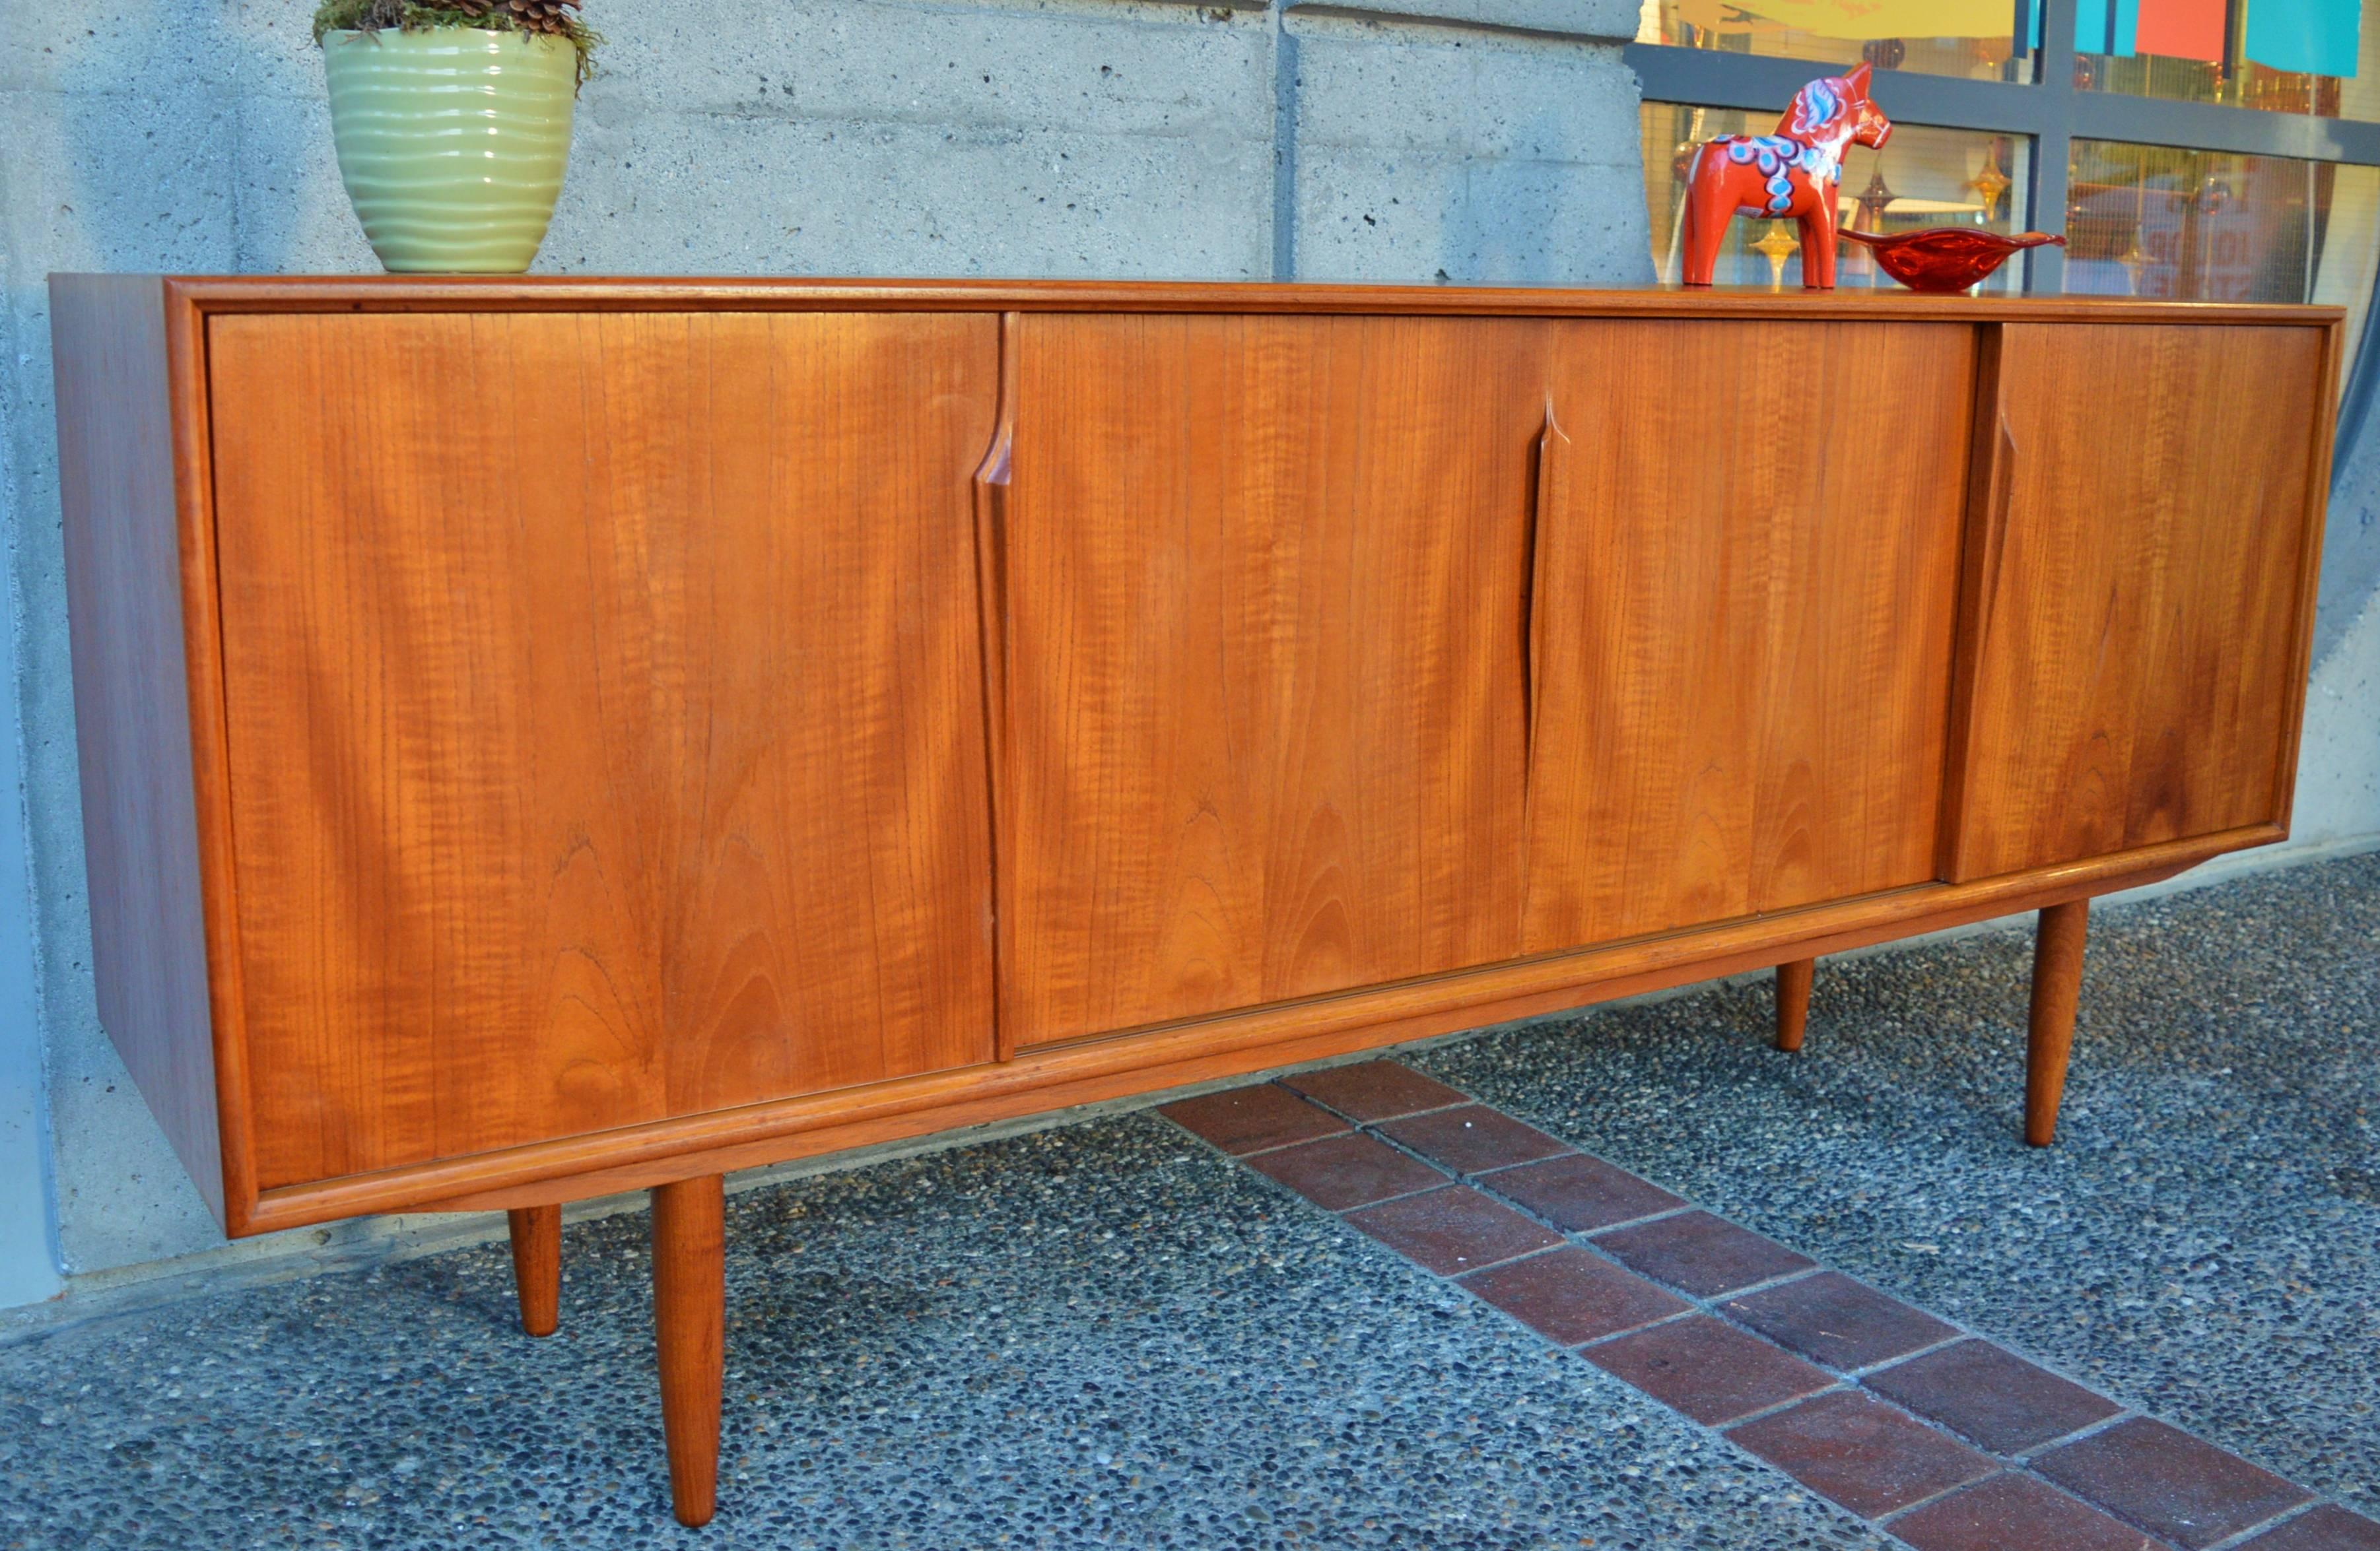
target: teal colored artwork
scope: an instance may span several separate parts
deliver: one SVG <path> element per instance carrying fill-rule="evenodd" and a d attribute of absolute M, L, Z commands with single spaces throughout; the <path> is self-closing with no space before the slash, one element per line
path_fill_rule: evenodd
<path fill-rule="evenodd" d="M 2352 79 L 2359 73 L 2362 0 L 2254 0 L 2246 6 L 2245 56 L 2252 62 L 2277 71 Z M 2128 57 L 2136 54 L 2142 6 L 2147 6 L 2153 18 L 2172 5 L 2170 0 L 2077 0 L 2073 45 L 2078 54 Z M 2031 0 L 2027 46 L 2040 47 L 2042 0 Z"/>
<path fill-rule="evenodd" d="M 2143 0 L 2114 0 L 2112 16 L 2109 0 L 2078 0 L 2075 12 L 2074 50 L 2079 54 L 2131 56 L 2135 51 L 2139 12 Z M 2041 42 L 2041 0 L 2031 0 L 2027 46 L 2037 49 Z"/>
<path fill-rule="evenodd" d="M 2256 0 L 2248 6 L 2244 52 L 2251 61 L 2277 71 L 2351 78 L 2359 74 L 2361 0 Z"/>

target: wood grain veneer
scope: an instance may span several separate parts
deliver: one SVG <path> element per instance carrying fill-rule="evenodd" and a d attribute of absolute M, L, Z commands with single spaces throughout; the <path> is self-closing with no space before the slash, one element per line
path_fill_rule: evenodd
<path fill-rule="evenodd" d="M 509 1210 L 507 1226 L 522 1328 L 526 1335 L 543 1338 L 558 1329 L 561 1275 L 560 1204 L 542 1204 Z"/>
<path fill-rule="evenodd" d="M 269 1188 L 990 1060 L 991 1018 L 989 868 L 973 542 L 965 480 L 990 431 L 999 362 L 991 317 L 724 313 L 218 318 L 210 330 L 231 782 L 261 1185 Z"/>
<path fill-rule="evenodd" d="M 1023 318 L 1015 343 L 1019 383 L 1006 537 L 1005 770 L 1001 910 L 1009 926 L 1002 1000 L 1022 1047 L 1315 995 L 1515 957 L 1518 940 L 1524 759 L 1521 658 L 1531 443 L 1541 410 L 1545 328 L 1526 320 L 1038 314 Z"/>
<path fill-rule="evenodd" d="M 1631 941 L 1027 1050 L 1008 1062 L 774 1103 L 266 1194 L 258 1206 L 260 1223 L 285 1227 L 428 1201 L 427 1209 L 495 1209 L 540 1200 L 573 1200 L 699 1174 L 830 1153 L 1081 1104 L 1166 1090 L 1756 970 L 1802 956 L 1821 956 L 2160 881 L 2212 856 L 2284 839 L 2277 826 L 2265 826 L 1957 886 L 1934 884 Z"/>
<path fill-rule="evenodd" d="M 1537 709 L 1530 750 L 1527 950 L 1552 951 L 1889 890 L 1930 878 L 1940 791 L 1973 351 L 1973 330 L 1923 323 L 1631 321 L 1566 324 L 1552 364 L 1544 511 L 1536 540 Z"/>
<path fill-rule="evenodd" d="M 523 1207 L 1219 1077 L 2083 899 L 2285 834 L 2338 357 L 2338 310 L 2105 300 L 994 282 L 56 279 L 61 431 L 103 1015 L 177 1146 L 236 1233 L 400 1207 Z"/>
<path fill-rule="evenodd" d="M 2285 818 L 2284 744 L 2292 744 L 2302 685 L 2295 624 L 2305 610 L 2306 555 L 2320 540 L 2310 523 L 2308 439 L 2325 418 L 2329 387 L 2323 330 L 2263 326 L 2208 333 L 2174 327 L 2010 324 L 2001 328 L 1992 396 L 1979 418 L 2000 459 L 1980 545 L 1961 791 L 1948 877 L 1960 880 Z"/>
<path fill-rule="evenodd" d="M 710 1521 L 715 1509 L 723 1389 L 724 1271 L 723 1180 L 711 1175 L 659 1185 L 650 1194 L 656 1348 L 674 1515 L 685 1525 L 697 1528 Z"/>
<path fill-rule="evenodd" d="M 100 1016 L 138 1087 L 204 1199 L 220 1218 L 242 1193 L 237 1177 L 226 1189 L 199 827 L 207 761 L 193 757 L 192 690 L 212 665 L 206 655 L 185 655 L 185 541 L 203 533 L 203 494 L 183 470 L 200 453 L 182 382 L 191 342 L 186 317 L 171 317 L 156 277 L 89 275 L 54 288 L 52 311 L 61 497 L 87 875 L 91 891 L 93 972 Z M 203 592 L 203 551 L 191 558 Z"/>
<path fill-rule="evenodd" d="M 1985 555 L 1966 788 L 1950 878 L 1973 878 L 2281 818 L 2282 743 L 2295 726 L 2279 709 L 2300 697 L 2293 622 L 2301 606 L 2305 551 L 2319 539 L 2296 519 L 2306 508 L 2306 434 L 2324 417 L 2323 335 L 2306 328 L 2236 328 L 2217 336 L 2170 328 L 2008 326 L 2000 342 L 1996 412 L 2007 453 L 2007 507 Z"/>
<path fill-rule="evenodd" d="M 1799 1052 L 1804 1041 L 1815 972 L 1815 960 L 1804 959 L 1778 964 L 1775 982 L 1776 1015 L 1774 1047 L 1781 1052 Z"/>
<path fill-rule="evenodd" d="M 2029 1145 L 2046 1147 L 2054 1142 L 2077 1015 L 2088 925 L 2088 900 L 2076 900 L 2046 907 L 2039 913 L 2029 1010 L 2027 1077 L 2024 1135 Z"/>

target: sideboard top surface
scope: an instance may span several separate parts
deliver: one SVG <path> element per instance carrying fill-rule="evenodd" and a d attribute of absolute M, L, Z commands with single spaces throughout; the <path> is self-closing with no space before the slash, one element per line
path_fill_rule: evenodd
<path fill-rule="evenodd" d="M 1827 292 L 1755 288 L 1475 286 L 1159 281 L 739 277 L 419 277 L 327 276 L 161 276 L 169 297 L 203 313 L 386 311 L 815 309 L 1349 313 L 1707 319 L 1746 318 L 1994 322 L 2035 321 L 2270 323 L 2326 326 L 2345 319 L 2340 307 L 2061 296 L 1930 296 L 1901 289 L 1853 288 Z M 54 276 L 71 285 L 85 276 Z"/>

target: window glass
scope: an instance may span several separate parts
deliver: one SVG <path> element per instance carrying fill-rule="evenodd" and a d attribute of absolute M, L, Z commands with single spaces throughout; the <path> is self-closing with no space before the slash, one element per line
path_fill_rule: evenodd
<path fill-rule="evenodd" d="M 1840 193 L 1840 222 L 1848 227 L 1889 233 L 1942 225 L 1973 225 L 2008 234 L 2023 230 L 2031 142 L 2025 138 L 1899 124 L 1882 151 L 1855 146 L 1847 151 Z M 1771 132 L 1778 115 L 1649 102 L 1642 107 L 1641 125 L 1655 266 L 1664 283 L 1676 283 L 1680 273 L 1679 228 L 1688 169 L 1695 145 L 1717 135 Z M 1801 285 L 1797 225 L 1739 216 L 1730 224 L 1716 278 L 1719 285 Z M 1839 285 L 1891 285 L 1861 246 L 1845 241 L 1839 253 Z M 2021 289 L 2022 257 L 2005 265 L 1985 284 L 1988 290 Z"/>
<path fill-rule="evenodd" d="M 2349 339 L 2359 339 L 2380 255 L 2380 168 L 2102 141 L 2076 140 L 2070 152 L 2066 291 L 2193 300 L 2335 303 L 2349 308 Z"/>
<path fill-rule="evenodd" d="M 1636 41 L 1848 66 L 1865 60 L 1881 68 L 1995 80 L 2030 80 L 2030 55 L 2016 45 L 2017 9 L 2010 0 L 1643 0 Z"/>
<path fill-rule="evenodd" d="M 2081 0 L 2076 16 L 2076 85 L 2082 89 L 2327 117 L 2380 120 L 2380 28 L 2363 24 L 2362 0 Z M 2034 0 L 2035 34 L 2040 6 Z"/>

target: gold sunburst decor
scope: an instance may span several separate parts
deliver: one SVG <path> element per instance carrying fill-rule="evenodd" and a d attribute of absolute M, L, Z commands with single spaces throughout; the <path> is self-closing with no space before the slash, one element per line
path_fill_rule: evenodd
<path fill-rule="evenodd" d="M 1772 223 L 1766 236 L 1751 245 L 1752 248 L 1767 257 L 1770 265 L 1772 289 L 1781 289 L 1785 262 L 1800 248 L 1799 241 L 1789 231 L 1785 223 Z"/>
<path fill-rule="evenodd" d="M 1998 219 L 1998 205 L 2012 182 L 1998 165 L 1996 146 L 1987 151 L 1986 162 L 1975 176 L 1962 186 L 1974 192 L 1984 204 L 1985 224 Z"/>

